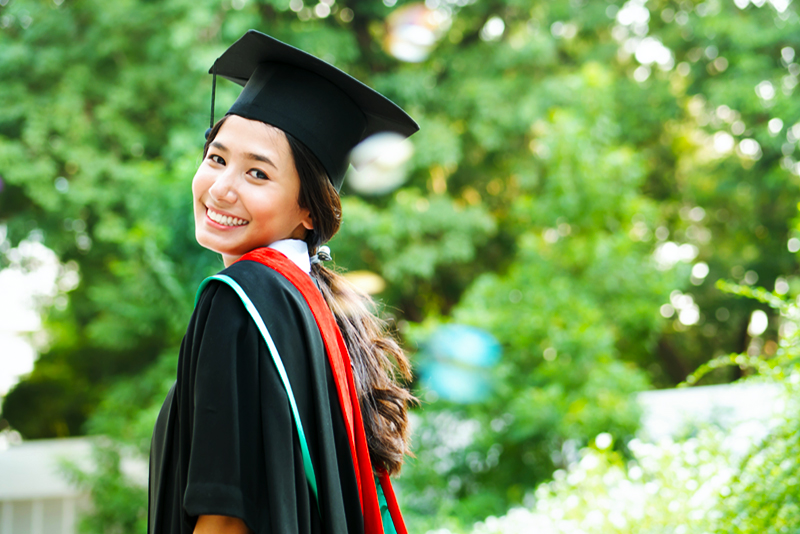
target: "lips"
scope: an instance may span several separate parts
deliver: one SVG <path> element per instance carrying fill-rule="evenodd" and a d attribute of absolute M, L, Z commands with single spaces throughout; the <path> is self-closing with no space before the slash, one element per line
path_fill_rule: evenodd
<path fill-rule="evenodd" d="M 219 213 L 208 207 L 207 208 L 207 216 L 213 221 L 221 225 L 234 227 L 247 225 L 250 222 L 236 217 L 229 216 Z"/>

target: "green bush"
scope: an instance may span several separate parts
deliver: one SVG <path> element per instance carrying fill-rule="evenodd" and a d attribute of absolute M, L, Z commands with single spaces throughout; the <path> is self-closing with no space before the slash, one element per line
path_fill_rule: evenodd
<path fill-rule="evenodd" d="M 764 422 L 769 428 L 767 436 L 742 457 L 733 447 L 726 432 L 709 426 L 686 440 L 651 444 L 635 439 L 627 443 L 628 457 L 604 447 L 588 447 L 580 451 L 580 460 L 554 473 L 554 480 L 539 486 L 529 498 L 529 507 L 513 509 L 501 517 L 490 517 L 474 526 L 473 534 L 512 534 L 532 531 L 542 534 L 608 533 L 745 534 L 772 534 L 796 532 L 800 523 L 800 360 L 800 305 L 766 290 L 721 283 L 720 288 L 734 294 L 753 298 L 773 308 L 781 319 L 778 349 L 774 357 L 735 355 L 718 358 L 701 368 L 687 382 L 695 383 L 712 370 L 723 366 L 732 365 L 758 372 L 744 381 L 765 381 L 782 388 L 783 408 L 772 421 Z"/>

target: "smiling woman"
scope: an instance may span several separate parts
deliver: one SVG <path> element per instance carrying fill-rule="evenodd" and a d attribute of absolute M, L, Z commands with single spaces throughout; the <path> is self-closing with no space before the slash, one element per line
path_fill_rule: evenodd
<path fill-rule="evenodd" d="M 286 136 L 281 130 L 261 122 L 233 115 L 223 119 L 194 178 L 192 186 L 194 205 L 196 238 L 199 244 L 222 255 L 225 265 L 229 266 L 247 252 L 283 239 L 302 239 L 313 227 L 309 210 L 299 207 L 300 180 Z"/>
<path fill-rule="evenodd" d="M 405 533 L 405 528 L 389 477 L 400 470 L 407 448 L 408 428 L 407 405 L 415 399 L 394 377 L 410 378 L 410 367 L 404 354 L 373 312 L 373 302 L 320 262 L 331 258 L 319 247 L 337 232 L 342 218 L 339 194 L 350 150 L 368 135 L 388 130 L 407 137 L 418 129 L 414 121 L 389 100 L 325 62 L 252 30 L 217 59 L 211 72 L 246 86 L 226 116 L 208 131 L 203 160 L 192 182 L 197 242 L 223 257 L 226 269 L 202 283 L 180 352 L 176 382 L 166 398 L 155 427 L 151 446 L 148 533 Z"/>

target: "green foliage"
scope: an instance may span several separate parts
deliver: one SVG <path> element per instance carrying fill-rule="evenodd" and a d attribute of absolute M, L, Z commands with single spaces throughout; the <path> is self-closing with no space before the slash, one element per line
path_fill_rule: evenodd
<path fill-rule="evenodd" d="M 81 519 L 80 531 L 85 534 L 105 534 L 109 532 L 143 532 L 147 530 L 147 467 L 152 431 L 163 400 L 173 383 L 178 351 L 177 347 L 162 356 L 135 380 L 126 380 L 116 385 L 104 399 L 90 421 L 90 433 L 101 436 L 95 440 L 93 448 L 93 469 L 73 464 L 64 466 L 66 472 L 76 486 L 86 491 L 92 497 L 93 509 Z"/>
<path fill-rule="evenodd" d="M 778 11 L 769 3 L 739 9 L 733 2 L 649 0 L 644 22 L 615 17 L 623 2 L 439 2 L 451 21 L 428 59 L 403 64 L 383 51 L 387 15 L 411 2 L 336 1 L 330 17 L 316 17 L 308 4 L 295 13 L 287 0 L 100 1 L 8 0 L 0 10 L 0 170 L 0 221 L 9 232 L 1 251 L 37 235 L 81 276 L 64 309 L 49 309 L 45 322 L 51 339 L 32 372 L 4 400 L 2 416 L 29 438 L 103 432 L 112 439 L 101 450 L 102 469 L 82 482 L 98 489 L 98 519 L 90 529 L 133 530 L 143 516 L 128 504 L 142 497 L 119 470 L 119 457 L 144 456 L 157 406 L 175 370 L 163 355 L 178 344 L 191 310 L 192 292 L 202 278 L 220 268 L 219 260 L 194 244 L 189 189 L 208 122 L 209 65 L 229 43 L 254 26 L 351 71 L 407 108 L 422 126 L 406 185 L 384 198 L 361 198 L 346 190 L 342 230 L 333 243 L 337 262 L 351 269 L 370 269 L 389 282 L 381 297 L 411 349 L 438 323 L 456 321 L 488 329 L 503 346 L 502 363 L 492 370 L 495 394 L 480 405 L 456 406 L 431 399 L 418 417 L 417 456 L 401 478 L 407 512 L 414 527 L 461 525 L 506 509 L 566 464 L 565 448 L 585 446 L 599 432 L 611 432 L 621 444 L 636 428 L 637 412 L 628 394 L 648 387 L 676 385 L 714 356 L 746 352 L 750 313 L 761 304 L 718 291 L 718 277 L 772 288 L 782 275 L 798 294 L 797 259 L 786 247 L 787 239 L 800 235 L 788 222 L 796 214 L 800 105 L 794 95 L 800 68 L 790 52 L 799 48 L 797 5 Z M 670 62 L 641 64 L 632 51 L 647 36 L 670 48 Z M 682 320 L 666 306 L 678 291 L 697 307 L 696 321 Z M 217 94 L 217 118 L 233 100 L 239 87 L 221 80 Z M 743 373 L 736 362 L 705 376 L 708 381 L 727 381 Z M 504 33 L 490 39 L 481 29 L 493 16 L 503 20 Z M 693 252 L 680 261 L 661 257 L 670 244 Z M 694 261 L 708 265 L 708 276 L 688 277 Z"/>
<path fill-rule="evenodd" d="M 335 251 L 348 259 L 348 269 L 379 270 L 391 287 L 383 296 L 390 302 L 400 303 L 408 319 L 417 319 L 427 311 L 436 311 L 450 308 L 468 282 L 469 270 L 463 268 L 477 259 L 480 247 L 484 246 L 496 229 L 495 221 L 482 206 L 465 206 L 446 196 L 424 196 L 414 190 L 405 190 L 397 193 L 385 207 L 377 208 L 357 198 L 345 198 L 343 202 L 344 222 L 340 232 L 331 244 Z"/>
<path fill-rule="evenodd" d="M 80 466 L 73 464 L 64 464 L 62 468 L 75 485 L 88 491 L 92 499 L 93 507 L 90 513 L 86 514 L 81 518 L 78 528 L 82 534 L 106 534 L 110 532 L 145 532 L 147 528 L 147 507 L 141 504 L 147 502 L 147 488 L 140 483 L 131 482 L 129 474 L 123 469 L 124 461 L 119 443 L 103 441 L 94 445 L 92 459 L 94 472 L 85 471 Z"/>
<path fill-rule="evenodd" d="M 760 373 L 747 380 L 767 381 L 783 389 L 784 408 L 766 426 L 769 432 L 742 457 L 722 430 L 711 428 L 703 429 L 683 441 L 652 444 L 635 439 L 626 444 L 631 458 L 600 447 L 587 447 L 580 452 L 579 460 L 554 473 L 554 481 L 538 486 L 528 507 L 513 509 L 500 518 L 491 517 L 475 525 L 473 534 L 528 532 L 532 530 L 548 534 L 581 532 L 592 533 L 661 532 L 747 534 L 793 532 L 800 522 L 800 485 L 798 478 L 800 451 L 800 404 L 797 399 L 800 392 L 800 328 L 800 309 L 796 302 L 786 300 L 772 291 L 720 282 L 720 288 L 733 294 L 756 299 L 773 307 L 782 319 L 782 335 L 774 357 L 734 355 L 717 358 L 699 370 L 686 382 L 695 383 L 711 370 L 724 365 L 734 365 L 752 369 Z"/>
<path fill-rule="evenodd" d="M 87 415 L 92 412 L 110 383 L 143 370 L 164 347 L 176 343 L 190 311 L 191 290 L 185 281 L 199 279 L 214 263 L 189 241 L 191 222 L 188 184 L 197 155 L 187 151 L 183 140 L 193 124 L 186 105 L 203 103 L 205 95 L 184 75 L 167 84 L 162 81 L 170 72 L 193 72 L 187 43 L 180 44 L 179 3 L 140 5 L 136 2 L 59 4 L 39 1 L 10 3 L 3 10 L 3 20 L 9 23 L 0 36 L 4 53 L 0 61 L 5 97 L 0 122 L 0 164 L 6 189 L 0 197 L 0 207 L 12 243 L 37 228 L 62 261 L 76 263 L 82 280 L 65 310 L 52 309 L 47 318 L 51 347 L 41 356 L 32 375 L 9 394 L 4 403 L 4 416 L 28 438 L 80 434 Z M 150 33 L 154 24 L 165 24 L 178 33 Z"/>
<path fill-rule="evenodd" d="M 722 282 L 719 287 L 727 292 L 757 300 L 768 305 L 776 311 L 781 319 L 781 336 L 774 357 L 736 355 L 717 358 L 699 369 L 688 381 L 695 382 L 712 369 L 724 365 L 735 365 L 756 371 L 758 376 L 785 387 L 786 407 L 768 436 L 750 451 L 740 463 L 739 470 L 731 480 L 731 493 L 721 506 L 723 512 L 715 531 L 721 533 L 749 534 L 789 532 L 800 523 L 800 479 L 798 479 L 800 451 L 800 404 L 797 399 L 800 391 L 800 307 L 796 301 L 783 298 L 775 292 Z"/>
<path fill-rule="evenodd" d="M 539 486 L 531 497 L 532 506 L 516 508 L 502 517 L 491 517 L 475 525 L 472 534 L 512 534 L 532 531 L 544 534 L 565 534 L 579 532 L 593 534 L 641 532 L 645 533 L 678 532 L 685 534 L 700 534 L 711 531 L 720 519 L 719 507 L 724 495 L 730 495 L 731 455 L 724 447 L 721 432 L 707 430 L 683 442 L 668 441 L 652 444 L 634 440 L 629 443 L 631 458 L 626 458 L 616 452 L 593 446 L 580 450 L 579 459 L 567 469 L 554 472 L 554 481 Z"/>
<path fill-rule="evenodd" d="M 795 383 L 798 379 L 793 377 L 796 370 L 797 360 L 800 355 L 800 338 L 797 334 L 797 322 L 800 317 L 800 310 L 797 303 L 786 299 L 784 295 L 768 291 L 761 287 L 752 287 L 735 284 L 720 280 L 717 284 L 718 288 L 727 293 L 756 300 L 767 305 L 777 312 L 782 319 L 783 332 L 779 340 L 777 350 L 773 358 L 765 358 L 760 354 L 733 354 L 714 358 L 697 369 L 681 386 L 688 386 L 696 384 L 713 370 L 726 366 L 738 366 L 744 369 L 751 369 L 761 375 L 788 385 Z"/>
<path fill-rule="evenodd" d="M 797 422 L 800 412 L 795 402 L 783 415 L 783 421 L 761 445 L 745 458 L 740 471 L 733 479 L 731 485 L 731 495 L 725 502 L 723 508 L 724 512 L 715 532 L 721 533 L 745 534 L 790 532 L 800 521 L 800 485 L 798 481 L 800 442 Z M 797 386 L 791 389 L 792 401 L 796 400 Z"/>
<path fill-rule="evenodd" d="M 503 273 L 487 273 L 475 279 L 451 314 L 454 321 L 483 328 L 494 334 L 503 346 L 503 360 L 493 374 L 498 387 L 491 400 L 472 407 L 451 409 L 449 416 L 456 422 L 446 426 L 438 412 L 423 417 L 417 448 L 420 461 L 412 465 L 412 480 L 401 479 L 415 511 L 427 516 L 437 507 L 468 522 L 488 513 L 498 513 L 521 497 L 564 462 L 559 452 L 567 441 L 581 444 L 600 432 L 609 431 L 619 436 L 631 436 L 638 423 L 638 412 L 630 393 L 648 388 L 647 376 L 634 364 L 650 361 L 661 321 L 658 308 L 678 282 L 672 273 L 659 271 L 651 261 L 652 245 L 635 237 L 640 226 L 655 227 L 658 210 L 641 192 L 647 164 L 626 145 L 619 126 L 612 88 L 602 84 L 612 74 L 598 63 L 590 63 L 579 72 L 559 77 L 537 93 L 538 98 L 559 100 L 563 108 L 554 108 L 534 122 L 530 145 L 540 157 L 508 164 L 520 172 L 507 181 L 506 231 L 516 234 L 515 262 Z M 442 456 L 442 442 L 455 432 L 437 430 L 457 424 L 476 427 L 471 442 Z M 566 84 L 572 89 L 567 97 L 562 94 Z"/>

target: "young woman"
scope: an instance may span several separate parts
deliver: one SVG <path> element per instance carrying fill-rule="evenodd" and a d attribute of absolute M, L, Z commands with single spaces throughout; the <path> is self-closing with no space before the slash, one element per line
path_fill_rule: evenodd
<path fill-rule="evenodd" d="M 258 32 L 249 31 L 216 61 L 211 71 L 245 86 L 226 116 L 208 131 L 203 161 L 192 182 L 197 242 L 222 255 L 226 269 L 202 284 L 181 350 L 176 383 L 168 394 L 155 427 L 151 449 L 148 529 L 149 533 L 353 533 L 406 532 L 388 477 L 400 469 L 408 443 L 407 404 L 414 399 L 394 378 L 409 378 L 409 362 L 372 312 L 372 301 L 322 264 L 328 253 L 319 247 L 337 232 L 342 215 L 338 192 L 346 170 L 348 152 L 371 133 L 390 130 L 409 136 L 417 130 L 415 122 L 389 100 L 325 62 Z"/>

